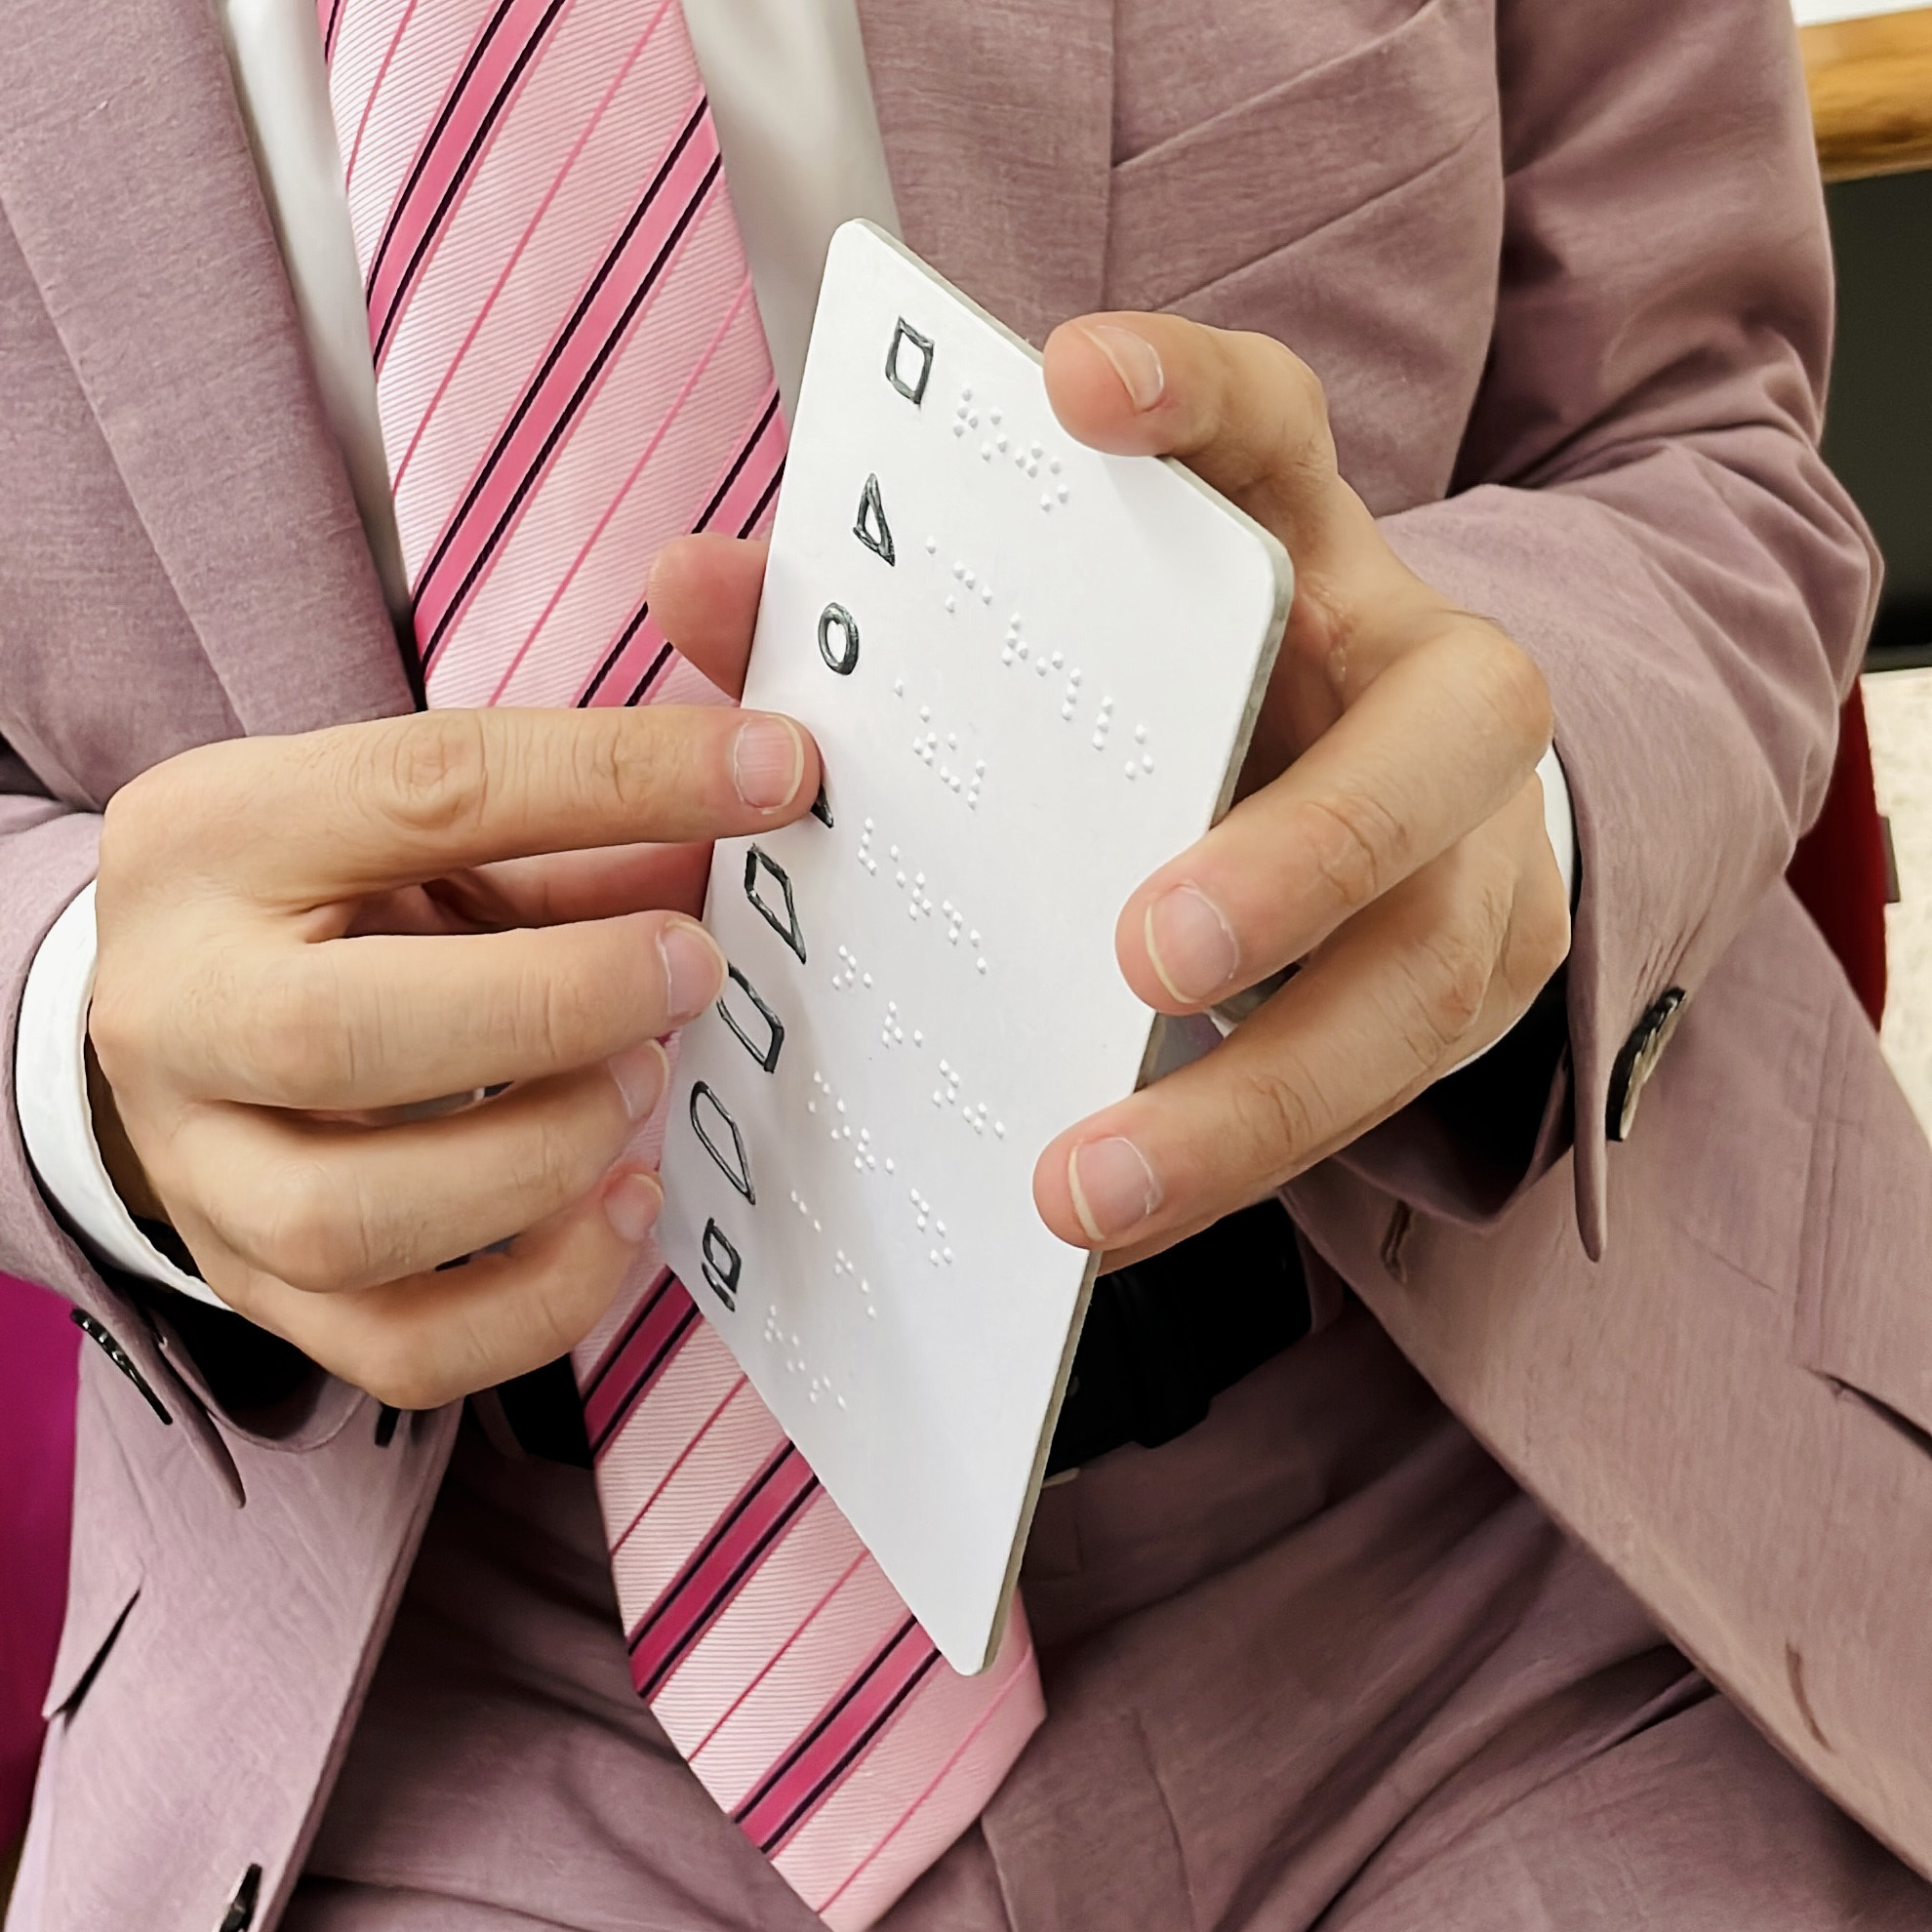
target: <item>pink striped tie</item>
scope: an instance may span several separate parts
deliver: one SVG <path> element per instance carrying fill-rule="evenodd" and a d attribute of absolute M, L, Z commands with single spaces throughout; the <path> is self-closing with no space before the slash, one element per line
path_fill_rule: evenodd
<path fill-rule="evenodd" d="M 767 523 L 783 466 L 785 430 L 704 91 L 675 0 L 318 0 L 353 227 L 366 284 L 382 424 L 427 696 L 431 704 L 610 704 L 716 699 L 655 629 L 642 592 L 648 561 L 670 537 L 699 528 L 749 535 Z M 704 1786 L 812 1909 L 836 1929 L 868 1927 L 977 1816 L 1044 1712 L 1033 1656 L 1019 1607 L 993 1669 L 970 1679 L 948 1669 L 675 1278 L 651 1255 L 577 1359 L 635 1684 Z"/>

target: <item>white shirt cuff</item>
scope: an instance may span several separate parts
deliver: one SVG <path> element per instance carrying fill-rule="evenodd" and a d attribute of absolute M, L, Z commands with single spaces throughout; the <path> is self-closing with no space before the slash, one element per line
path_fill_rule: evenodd
<path fill-rule="evenodd" d="M 58 918 L 37 950 L 25 983 L 19 1019 L 15 1066 L 17 1107 L 26 1150 L 39 1180 L 84 1241 L 101 1257 L 125 1270 L 161 1283 L 211 1306 L 225 1307 L 204 1281 L 181 1270 L 142 1235 L 109 1177 L 96 1137 L 86 1080 L 85 1039 L 96 963 L 95 887 L 91 882 Z"/>

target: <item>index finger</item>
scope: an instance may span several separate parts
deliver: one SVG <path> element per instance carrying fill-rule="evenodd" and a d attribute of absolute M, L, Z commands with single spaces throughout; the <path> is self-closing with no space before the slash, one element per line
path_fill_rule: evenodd
<path fill-rule="evenodd" d="M 441 710 L 326 730 L 298 739 L 243 739 L 212 749 L 230 765 L 224 822 L 209 826 L 209 843 L 265 896 L 302 903 L 388 889 L 501 860 L 637 842 L 681 843 L 753 832 L 790 822 L 809 808 L 821 780 L 818 753 L 808 734 L 788 717 L 718 707 L 659 705 L 640 709 Z M 272 840 L 260 837 L 264 815 L 274 826 Z"/>

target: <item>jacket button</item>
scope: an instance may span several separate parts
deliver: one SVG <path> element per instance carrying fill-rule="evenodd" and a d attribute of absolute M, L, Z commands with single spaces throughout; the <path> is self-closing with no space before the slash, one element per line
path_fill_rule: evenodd
<path fill-rule="evenodd" d="M 1644 1013 L 1623 1046 L 1612 1071 L 1608 1098 L 1606 1135 L 1613 1142 L 1627 1141 L 1632 1128 L 1641 1095 L 1680 1020 L 1686 996 L 1681 988 L 1672 987 L 1660 996 Z"/>
<path fill-rule="evenodd" d="M 101 1348 L 114 1365 L 134 1386 L 164 1426 L 172 1426 L 173 1418 L 133 1360 L 110 1332 L 83 1308 L 76 1307 L 70 1308 L 70 1319 Z"/>
<path fill-rule="evenodd" d="M 248 1932 L 254 1921 L 263 1869 L 258 1864 L 251 1864 L 245 1872 L 218 1927 L 216 1932 Z"/>

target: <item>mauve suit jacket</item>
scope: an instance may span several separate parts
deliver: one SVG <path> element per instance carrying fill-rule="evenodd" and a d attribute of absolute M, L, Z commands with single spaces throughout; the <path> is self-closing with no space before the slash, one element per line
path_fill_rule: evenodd
<path fill-rule="evenodd" d="M 1420 573 L 1508 627 L 1547 671 L 1576 808 L 1583 881 L 1568 977 L 1569 1048 L 1527 1168 L 1498 1173 L 1416 1108 L 1289 1189 L 1302 1228 L 1471 1429 L 1811 1777 L 1912 1862 L 1932 1872 L 1932 1159 L 1828 949 L 1779 879 L 1827 785 L 1835 713 L 1869 619 L 1873 565 L 1855 514 L 1815 455 L 1831 303 L 1824 219 L 1785 0 L 860 0 L 883 131 L 908 241 L 1029 337 L 1098 306 L 1161 307 L 1283 338 L 1325 379 L 1345 469 Z M 293 732 L 405 709 L 409 689 L 302 343 L 205 0 L 0 1 L 0 1010 L 11 1016 L 38 939 L 91 871 L 101 805 L 141 768 L 224 734 Z M 321 1376 L 267 1428 L 223 1413 L 158 1299 L 99 1274 L 37 1191 L 9 1104 L 0 1105 L 0 1266 L 51 1283 L 102 1326 L 155 1399 L 94 1348 L 83 1368 L 71 1608 L 57 1673 L 45 1924 L 211 1928 L 244 1865 L 262 1864 L 264 1924 L 291 1884 L 438 1484 L 458 1411 L 413 1417 L 382 1447 L 369 1399 Z M 1624 1146 L 1604 1132 L 1613 1063 L 1642 1014 L 1671 986 L 1689 1003 Z"/>

